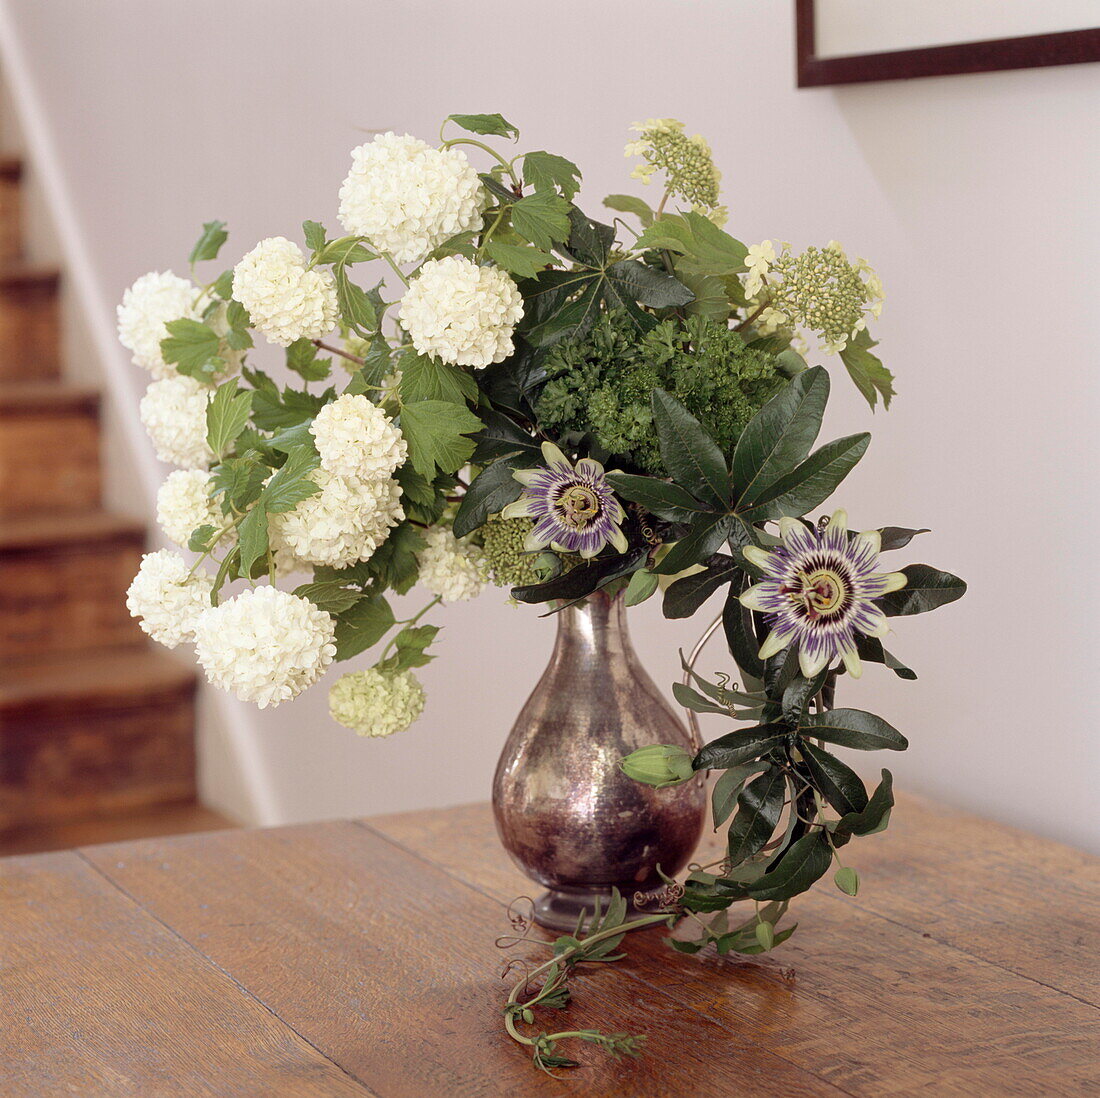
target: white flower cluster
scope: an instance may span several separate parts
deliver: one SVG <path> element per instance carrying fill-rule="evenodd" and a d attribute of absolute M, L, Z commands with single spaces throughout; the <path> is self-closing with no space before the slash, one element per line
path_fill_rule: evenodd
<path fill-rule="evenodd" d="M 201 312 L 198 289 L 188 280 L 168 271 L 146 273 L 124 292 L 122 303 L 117 308 L 117 325 L 120 342 L 132 353 L 132 361 L 151 372 L 155 378 L 176 377 L 175 367 L 164 362 L 160 344 L 168 335 L 166 323 L 179 319 L 201 320 Z"/>
<path fill-rule="evenodd" d="M 449 256 L 425 263 L 409 287 L 401 303 L 399 316 L 417 351 L 425 355 L 434 355 L 446 363 L 463 366 L 484 367 L 505 360 L 513 351 L 513 330 L 524 314 L 522 298 L 513 280 L 504 270 L 479 266 L 465 257 Z"/>
<path fill-rule="evenodd" d="M 397 263 L 418 263 L 437 247 L 454 234 L 480 229 L 488 197 L 464 153 L 456 149 L 435 149 L 415 137 L 388 132 L 352 151 L 352 169 L 340 188 L 339 220 L 348 233 L 366 237 L 376 249 L 390 254 Z"/>
<path fill-rule="evenodd" d="M 318 339 L 332 331 L 339 317 L 334 278 L 329 271 L 307 268 L 305 256 L 298 246 L 284 237 L 272 237 L 260 242 L 237 263 L 233 277 L 233 297 L 248 310 L 253 325 L 273 343 L 288 346 L 301 338 Z"/>
<path fill-rule="evenodd" d="M 178 469 L 170 473 L 158 491 L 156 501 L 156 519 L 168 537 L 179 546 L 186 547 L 193 531 L 204 525 L 210 525 L 220 529 L 226 522 L 219 506 L 210 495 L 210 477 L 205 471 L 197 469 Z M 220 545 L 231 546 L 236 539 L 236 530 L 231 530 L 221 540 Z"/>
<path fill-rule="evenodd" d="M 181 555 L 168 549 L 143 555 L 138 572 L 127 591 L 126 605 L 132 617 L 138 618 L 141 629 L 159 643 L 171 648 L 194 639 L 196 625 L 201 614 L 210 609 L 210 595 L 213 585 L 210 577 L 200 572 L 191 577 L 188 565 Z"/>
<path fill-rule="evenodd" d="M 210 682 L 263 709 L 293 698 L 317 681 L 336 655 L 334 619 L 307 600 L 268 585 L 246 591 L 202 613 L 195 627 L 196 655 Z"/>
<path fill-rule="evenodd" d="M 457 539 L 451 530 L 443 525 L 429 529 L 424 536 L 426 545 L 417 555 L 419 568 L 418 583 L 445 602 L 467 601 L 480 595 L 488 576 L 488 570 L 484 555 L 478 547 Z"/>
<path fill-rule="evenodd" d="M 367 670 L 345 674 L 331 688 L 329 696 L 330 715 L 339 723 L 363 736 L 384 737 L 409 728 L 422 713 L 425 702 L 424 689 L 411 672 L 385 672 L 372 668 Z"/>
<path fill-rule="evenodd" d="M 213 390 L 190 376 L 178 375 L 150 383 L 139 405 L 140 418 L 153 442 L 157 456 L 162 461 L 187 469 L 206 469 L 216 457 L 207 442 L 206 410 Z"/>
<path fill-rule="evenodd" d="M 323 407 L 315 417 L 310 429 L 316 442 L 322 468 L 337 476 L 363 481 L 390 477 L 407 459 L 407 445 L 400 431 L 377 405 L 363 395 L 344 394 Z"/>
<path fill-rule="evenodd" d="M 400 487 L 394 479 L 387 477 L 370 481 L 358 481 L 336 476 L 320 467 L 309 474 L 322 490 L 301 501 L 289 512 L 269 515 L 269 527 L 273 546 L 289 550 L 297 559 L 315 564 L 341 567 L 369 558 L 388 536 L 389 531 L 406 517 L 400 502 Z"/>

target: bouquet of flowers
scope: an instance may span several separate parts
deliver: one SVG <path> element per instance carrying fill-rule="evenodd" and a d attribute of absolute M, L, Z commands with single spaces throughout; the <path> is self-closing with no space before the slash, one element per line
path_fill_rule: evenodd
<path fill-rule="evenodd" d="M 680 951 L 763 952 L 791 934 L 779 925 L 789 901 L 836 866 L 835 885 L 855 895 L 859 879 L 839 853 L 851 838 L 884 829 L 893 803 L 889 770 L 872 791 L 831 749 L 904 749 L 905 737 L 876 715 L 833 705 L 837 681 L 874 662 L 909 680 L 916 675 L 882 645 L 892 617 L 931 611 L 963 594 L 961 579 L 921 563 L 895 569 L 879 559 L 925 531 L 886 526 L 852 532 L 843 509 L 811 518 L 866 452 L 866 432 L 816 446 L 831 380 L 818 355 L 839 362 L 872 408 L 893 398 L 893 377 L 877 357 L 867 323 L 882 310 L 883 290 L 874 271 L 835 242 L 798 251 L 783 242 L 742 243 L 728 233 L 709 144 L 672 119 L 646 121 L 626 150 L 642 183 L 663 183 L 656 208 L 633 194 L 605 197 L 608 223 L 588 217 L 576 203 L 582 173 L 570 160 L 542 150 L 510 154 L 519 132 L 499 114 L 449 116 L 437 145 L 387 132 L 356 148 L 338 199 L 342 237 L 306 220 L 302 246 L 284 237 L 265 239 L 209 281 L 195 273 L 228 239 L 223 222 L 207 223 L 190 256 L 191 278 L 152 272 L 133 283 L 118 310 L 120 340 L 153 376 L 140 411 L 160 458 L 176 466 L 157 495 L 157 520 L 181 550 L 147 554 L 127 598 L 147 634 L 170 647 L 190 643 L 209 681 L 262 708 L 291 699 L 318 680 L 329 665 L 374 650 L 371 666 L 342 675 L 329 691 L 332 718 L 363 735 L 383 736 L 409 727 L 425 704 L 414 670 L 428 661 L 438 629 L 425 618 L 436 604 L 474 598 L 488 581 L 509 588 L 515 601 L 562 607 L 604 590 L 636 605 L 660 592 L 666 617 L 686 617 L 723 591 L 722 625 L 737 675 L 676 685 L 681 705 L 742 723 L 695 754 L 656 744 L 623 760 L 631 778 L 663 786 L 714 769 L 714 824 L 729 823 L 726 856 L 669 888 L 664 909 L 640 922 L 690 920 L 696 935 L 673 940 Z M 627 927 L 619 902 L 560 944 L 540 990 L 509 1000 L 507 1027 L 545 1069 L 570 1063 L 553 1052 L 560 1035 L 524 1035 L 536 1007 L 564 1005 L 568 972 L 582 960 L 604 960 Z M 285 349 L 288 384 L 247 361 L 256 338 Z M 587 1031 L 573 1034 L 614 1052 L 636 1052 L 638 1039 Z M 420 586 L 428 603 L 400 622 L 388 601 Z M 731 923 L 727 908 L 750 900 L 752 916 Z M 381 282 L 358 276 L 377 261 L 386 266 Z"/>

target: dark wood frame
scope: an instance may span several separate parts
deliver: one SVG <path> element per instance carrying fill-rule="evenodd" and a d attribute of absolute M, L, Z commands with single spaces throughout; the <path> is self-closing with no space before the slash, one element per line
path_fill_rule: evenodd
<path fill-rule="evenodd" d="M 814 0 L 795 0 L 798 87 L 806 87 L 1003 70 L 1100 61 L 1100 27 L 1038 35 L 986 40 L 904 50 L 821 58 L 815 55 L 815 19 Z"/>

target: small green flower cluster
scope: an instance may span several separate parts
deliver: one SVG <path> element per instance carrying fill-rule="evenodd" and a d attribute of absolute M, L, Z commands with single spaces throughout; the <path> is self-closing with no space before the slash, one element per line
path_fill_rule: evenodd
<path fill-rule="evenodd" d="M 634 326 L 620 313 L 605 314 L 583 341 L 558 344 L 545 359 L 548 378 L 535 409 L 541 426 L 554 433 L 592 433 L 609 454 L 630 456 L 635 464 L 656 475 L 665 475 L 652 416 L 651 399 L 654 388 L 664 389 L 683 403 L 726 452 L 731 452 L 745 424 L 784 383 L 773 354 L 746 346 L 741 336 L 727 327 L 692 316 L 685 327 L 668 320 L 640 339 Z"/>
<path fill-rule="evenodd" d="M 674 119 L 651 119 L 631 127 L 641 133 L 641 138 L 626 145 L 626 156 L 641 156 L 645 162 L 634 168 L 633 176 L 648 184 L 655 171 L 662 170 L 666 173 L 666 185 L 670 195 L 680 198 L 703 211 L 717 210 L 720 202 L 720 173 L 714 164 L 709 144 L 701 135 L 687 136 L 684 132 L 684 124 Z"/>
<path fill-rule="evenodd" d="M 524 540 L 534 524 L 527 518 L 508 519 L 492 518 L 481 529 L 483 555 L 490 571 L 490 578 L 494 584 L 505 587 L 520 586 L 536 583 L 542 578 L 537 563 L 537 555 L 524 550 Z"/>
<path fill-rule="evenodd" d="M 799 325 L 820 335 L 829 351 L 839 351 L 845 347 L 849 339 L 866 325 L 865 308 L 870 302 L 875 313 L 880 295 L 873 293 L 877 279 L 868 285 L 861 276 L 867 268 L 851 262 L 839 244 L 832 242 L 822 249 L 812 246 L 794 257 L 786 247 L 773 262 L 768 277 L 771 320 L 783 326 Z"/>

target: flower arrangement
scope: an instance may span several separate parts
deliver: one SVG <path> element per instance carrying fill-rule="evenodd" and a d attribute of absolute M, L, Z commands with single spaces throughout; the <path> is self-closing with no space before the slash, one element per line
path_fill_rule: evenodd
<path fill-rule="evenodd" d="M 505 1008 L 506 1027 L 545 1071 L 573 1063 L 554 1050 L 569 1035 L 619 1054 L 637 1054 L 642 1039 L 590 1030 L 549 1035 L 536 1025 L 536 1009 L 565 1005 L 569 973 L 583 961 L 608 961 L 626 929 L 661 922 L 688 928 L 671 941 L 680 952 L 763 953 L 793 932 L 781 924 L 790 901 L 835 867 L 835 886 L 854 896 L 860 879 L 839 853 L 854 838 L 884 829 L 894 800 L 889 770 L 872 791 L 832 749 L 905 749 L 905 737 L 877 715 L 833 705 L 838 681 L 876 663 L 907 680 L 917 676 L 882 645 L 892 618 L 926 612 L 960 597 L 966 586 L 955 576 L 920 563 L 896 569 L 879 561 L 925 531 L 886 526 L 853 533 L 843 510 L 811 518 L 863 456 L 871 436 L 860 433 L 815 447 L 830 389 L 830 372 L 811 358 L 838 360 L 871 407 L 893 400 L 893 377 L 876 355 L 867 323 L 881 312 L 883 289 L 872 268 L 834 242 L 797 252 L 787 243 L 743 244 L 728 233 L 709 144 L 673 120 L 649 120 L 626 149 L 643 184 L 663 180 L 657 207 L 632 194 L 607 196 L 612 225 L 590 218 L 576 205 L 581 169 L 545 150 L 506 155 L 520 133 L 500 115 L 450 115 L 437 146 L 387 132 L 358 147 L 339 193 L 339 238 L 313 220 L 302 224 L 304 248 L 281 235 L 264 240 L 207 282 L 195 271 L 217 257 L 228 236 L 221 221 L 208 223 L 190 256 L 191 278 L 152 272 L 135 281 L 118 309 L 119 338 L 153 377 L 140 411 L 160 459 L 177 466 L 159 491 L 156 516 L 177 550 L 147 554 L 127 597 L 147 634 L 170 648 L 189 643 L 211 682 L 262 708 L 286 702 L 318 681 L 330 664 L 374 650 L 372 666 L 340 676 L 329 692 L 332 718 L 362 735 L 385 736 L 408 728 L 425 706 L 415 670 L 427 662 L 439 629 L 423 619 L 437 604 L 470 600 L 489 582 L 510 588 L 513 600 L 562 608 L 601 590 L 636 605 L 660 592 L 666 617 L 687 617 L 722 592 L 722 626 L 736 672 L 711 681 L 690 667 L 675 696 L 684 707 L 741 723 L 694 754 L 657 743 L 622 760 L 633 780 L 666 787 L 714 770 L 713 822 L 728 829 L 725 857 L 667 885 L 654 913 L 630 923 L 621 898 L 556 944 L 539 983 L 520 982 Z M 248 362 L 256 338 L 283 349 L 289 384 Z M 388 599 L 420 587 L 431 597 L 420 611 L 399 622 Z M 377 260 L 389 273 L 374 285 L 355 276 Z M 736 903 L 749 904 L 747 919 L 729 919 Z"/>

